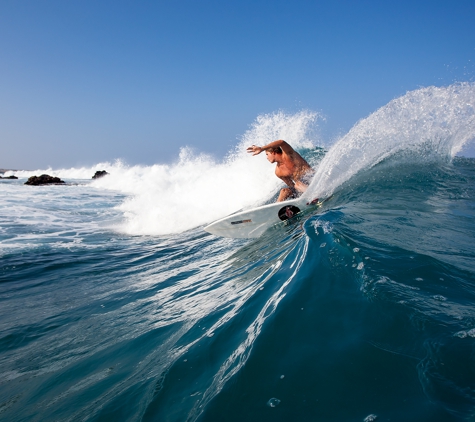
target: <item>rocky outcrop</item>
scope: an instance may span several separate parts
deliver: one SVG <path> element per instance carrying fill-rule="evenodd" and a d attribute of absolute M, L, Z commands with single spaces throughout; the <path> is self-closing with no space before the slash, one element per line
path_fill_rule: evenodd
<path fill-rule="evenodd" d="M 54 177 L 44 174 L 40 176 L 33 176 L 29 178 L 27 182 L 23 183 L 26 185 L 32 185 L 36 186 L 41 185 L 60 184 L 64 184 L 65 182 L 61 180 L 61 179 L 57 177 Z"/>
<path fill-rule="evenodd" d="M 109 175 L 110 174 L 106 171 L 104 170 L 102 171 L 96 171 L 96 172 L 92 178 L 93 179 L 97 179 L 103 177 L 107 175 Z"/>
<path fill-rule="evenodd" d="M 6 177 L 1 177 L 0 175 L 0 179 L 5 179 L 14 180 L 19 178 L 13 175 L 10 176 Z"/>

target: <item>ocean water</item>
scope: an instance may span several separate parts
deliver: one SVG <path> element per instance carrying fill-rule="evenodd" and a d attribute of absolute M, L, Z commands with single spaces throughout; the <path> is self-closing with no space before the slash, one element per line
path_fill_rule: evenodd
<path fill-rule="evenodd" d="M 475 159 L 459 156 L 475 139 L 475 84 L 460 84 L 442 88 L 430 87 L 407 93 L 356 124 L 348 133 L 324 148 L 318 136 L 319 115 L 309 111 L 260 115 L 224 161 L 184 148 L 175 163 L 132 167 L 122 162 L 100 163 L 90 168 L 44 169 L 17 172 L 18 180 L 0 180 L 0 421 L 475 421 Z M 286 138 L 318 170 L 306 196 L 330 198 L 317 213 L 288 226 L 273 228 L 254 241 L 219 238 L 202 231 L 205 224 L 232 212 L 272 201 L 281 185 L 263 156 L 246 156 L 245 147 Z M 67 186 L 25 187 L 26 177 L 44 172 L 65 179 Z M 95 170 L 108 170 L 108 177 L 92 181 Z"/>

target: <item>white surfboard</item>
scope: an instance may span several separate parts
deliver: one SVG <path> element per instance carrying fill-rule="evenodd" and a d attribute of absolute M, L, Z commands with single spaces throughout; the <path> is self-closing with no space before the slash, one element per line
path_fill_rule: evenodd
<path fill-rule="evenodd" d="M 204 230 L 217 236 L 236 238 L 256 238 L 260 236 L 269 228 L 277 224 L 292 220 L 318 208 L 324 202 L 317 199 L 310 202 L 302 198 L 301 198 L 265 205 L 248 210 L 240 211 L 216 221 L 205 227 Z"/>

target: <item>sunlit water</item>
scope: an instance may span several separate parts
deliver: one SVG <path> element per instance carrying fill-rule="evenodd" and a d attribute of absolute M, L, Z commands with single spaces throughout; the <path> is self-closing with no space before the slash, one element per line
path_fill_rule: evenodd
<path fill-rule="evenodd" d="M 108 162 L 84 169 L 48 169 L 18 173 L 19 181 L 0 180 L 0 419 L 12 421 L 42 420 L 247 421 L 396 421 L 464 421 L 475 417 L 475 160 L 453 156 L 475 138 L 475 87 L 469 84 L 417 90 L 395 100 L 362 121 L 324 153 L 312 131 L 319 118 L 313 113 L 261 115 L 223 162 L 185 149 L 175 163 L 145 167 Z M 333 196 L 318 213 L 289 226 L 271 229 L 256 241 L 216 238 L 201 229 L 206 223 L 242 208 L 248 208 L 272 200 L 280 185 L 264 157 L 246 155 L 245 146 L 265 143 L 282 137 L 297 148 L 318 170 L 307 195 Z M 34 187 L 22 185 L 28 176 L 42 172 L 63 178 L 69 185 Z M 89 179 L 96 170 L 106 169 L 111 175 L 95 181 Z"/>

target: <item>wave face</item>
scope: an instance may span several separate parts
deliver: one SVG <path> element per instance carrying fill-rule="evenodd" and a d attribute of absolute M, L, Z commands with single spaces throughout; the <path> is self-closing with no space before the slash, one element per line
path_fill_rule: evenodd
<path fill-rule="evenodd" d="M 67 186 L 30 187 L 22 184 L 30 172 L 23 172 L 19 181 L 0 181 L 0 417 L 5 420 L 282 421 L 360 421 L 382 420 L 465 421 L 475 418 L 475 245 L 475 159 L 453 156 L 474 139 L 473 110 L 475 88 L 471 85 L 421 89 L 392 102 L 358 124 L 324 153 L 315 134 L 318 115 L 308 112 L 260 116 L 223 162 L 184 149 L 177 163 L 147 167 L 103 163 L 92 168 L 44 171 L 70 182 Z M 308 195 L 333 195 L 318 213 L 291 225 L 275 227 L 254 241 L 217 238 L 202 231 L 202 225 L 231 211 L 272 200 L 280 187 L 264 157 L 249 157 L 243 147 L 282 137 L 294 145 L 318 170 Z M 112 175 L 95 181 L 89 179 L 96 170 L 106 170 Z"/>

